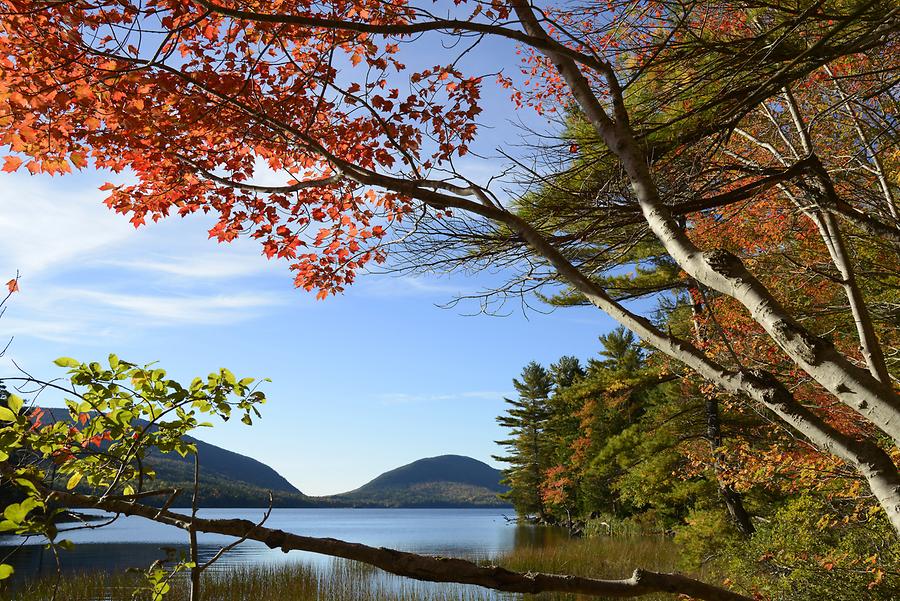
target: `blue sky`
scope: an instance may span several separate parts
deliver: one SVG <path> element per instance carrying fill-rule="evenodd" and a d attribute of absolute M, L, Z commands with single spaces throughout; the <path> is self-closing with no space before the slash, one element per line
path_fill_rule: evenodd
<path fill-rule="evenodd" d="M 98 186 L 110 176 L 91 172 L 59 179 L 22 173 L 0 177 L 0 275 L 21 271 L 21 292 L 14 297 L 0 323 L 0 333 L 15 337 L 2 369 L 9 375 L 11 359 L 41 378 L 60 374 L 50 361 L 64 355 L 86 360 L 104 358 L 110 351 L 136 362 L 157 361 L 173 375 L 186 380 L 226 365 L 241 376 L 270 377 L 262 419 L 251 428 L 231 422 L 197 432 L 200 438 L 267 462 L 307 494 L 328 494 L 354 488 L 383 471 L 422 457 L 455 452 L 487 461 L 498 449 L 493 441 L 503 435 L 493 420 L 503 409 L 502 397 L 512 395 L 511 380 L 530 359 L 548 363 L 565 353 L 588 357 L 597 351 L 597 335 L 611 328 L 611 320 L 594 309 L 566 309 L 548 315 L 515 311 L 507 317 L 469 316 L 477 307 L 463 303 L 452 310 L 436 307 L 458 294 L 478 289 L 479 277 L 429 278 L 372 274 L 364 277 L 343 295 L 316 302 L 312 294 L 294 288 L 287 264 L 265 260 L 252 240 L 223 245 L 207 240 L 205 218 L 170 219 L 135 230 L 126 219 L 105 209 Z"/>
<path fill-rule="evenodd" d="M 548 363 L 567 353 L 586 358 L 597 352 L 597 335 L 611 329 L 613 321 L 595 309 L 568 309 L 548 315 L 515 311 L 505 317 L 469 316 L 478 306 L 464 303 L 453 309 L 437 308 L 459 294 L 479 290 L 481 276 L 442 278 L 376 275 L 364 276 L 342 296 L 316 302 L 311 294 L 294 288 L 286 263 L 266 261 L 252 240 L 220 245 L 206 239 L 212 222 L 202 216 L 170 219 L 135 230 L 126 219 L 105 209 L 98 186 L 115 177 L 88 171 L 57 179 L 21 172 L 0 177 L 0 275 L 5 279 L 21 271 L 21 286 L 0 322 L 0 334 L 16 337 L 0 369 L 8 376 L 12 359 L 39 377 L 50 378 L 62 371 L 50 364 L 58 355 L 93 361 L 113 352 L 134 362 L 157 361 L 173 375 L 186 380 L 225 365 L 241 376 L 270 377 L 262 419 L 251 428 L 232 422 L 198 432 L 199 438 L 267 462 L 307 494 L 329 494 L 355 488 L 383 471 L 423 457 L 456 452 L 496 464 L 489 457 L 500 450 L 493 442 L 504 435 L 493 419 L 504 410 L 503 397 L 512 395 L 511 381 L 530 360 Z M 523 134 L 514 122 L 545 127 L 532 113 L 509 114 L 508 93 L 484 98 L 483 122 L 491 125 L 463 167 L 473 180 L 481 180 L 501 170 L 497 147 L 513 153 Z M 491 41 L 466 57 L 471 72 L 510 71 L 514 56 L 508 43 Z M 448 61 L 447 49 L 425 43 L 414 57 L 423 63 Z"/>

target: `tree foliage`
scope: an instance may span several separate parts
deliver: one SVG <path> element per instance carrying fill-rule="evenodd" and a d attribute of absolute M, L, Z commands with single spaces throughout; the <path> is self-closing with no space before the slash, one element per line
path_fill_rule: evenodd
<path fill-rule="evenodd" d="M 522 517 L 539 517 L 523 500 L 539 490 L 545 506 L 541 519 L 589 536 L 632 534 L 674 534 L 683 568 L 726 575 L 726 580 L 764 599 L 818 599 L 832 594 L 844 599 L 895 599 L 898 589 L 899 546 L 877 505 L 860 493 L 860 483 L 853 473 L 825 461 L 820 453 L 791 441 L 758 415 L 746 413 L 733 399 L 720 398 L 719 438 L 711 440 L 707 425 L 708 396 L 694 383 L 666 375 L 665 364 L 652 355 L 624 368 L 614 362 L 591 360 L 593 365 L 579 381 L 552 389 L 541 433 L 541 445 L 549 460 L 536 489 L 530 481 L 510 479 L 513 489 L 509 495 Z M 628 333 L 617 331 L 602 338 L 601 357 L 642 356 L 634 342 L 623 348 Z M 753 527 L 748 533 L 732 510 L 736 494 Z M 529 446 L 524 442 L 511 450 L 521 460 L 529 454 Z"/>
<path fill-rule="evenodd" d="M 1 169 L 57 174 L 88 166 L 133 173 L 135 183 L 105 186 L 108 205 L 137 225 L 172 214 L 211 213 L 217 220 L 209 235 L 223 242 L 245 235 L 259 240 L 266 256 L 287 259 L 299 285 L 324 297 L 341 291 L 371 262 L 383 262 L 392 247 L 411 269 L 498 267 L 511 277 L 494 291 L 500 296 L 538 292 L 561 303 L 588 303 L 605 312 L 671 361 L 666 369 L 698 375 L 702 395 L 716 389 L 749 411 L 776 421 L 818 454 L 814 462 L 859 474 L 895 529 L 900 532 L 900 474 L 893 459 L 900 436 L 900 401 L 896 392 L 897 198 L 898 6 L 891 0 L 669 2 L 665 0 L 532 4 L 524 0 L 461 1 L 446 7 L 446 17 L 403 0 L 393 2 L 278 0 L 186 0 L 42 2 L 3 0 L 0 43 L 0 141 L 11 149 Z M 542 136 L 533 161 L 511 155 L 512 173 L 483 184 L 465 166 L 480 133 L 481 98 L 489 93 L 558 123 L 555 139 Z M 521 77 L 495 65 L 467 73 L 462 59 L 486 39 L 506 43 L 510 63 L 521 57 Z M 678 329 L 645 309 L 650 294 L 667 303 L 680 294 L 690 296 L 692 329 Z M 456 50 L 443 64 L 407 66 L 428 39 Z M 258 183 L 271 170 L 284 177 L 279 186 Z"/>
<path fill-rule="evenodd" d="M 521 379 L 514 379 L 513 384 L 519 395 L 517 399 L 505 399 L 506 404 L 510 406 L 506 413 L 497 418 L 498 423 L 508 430 L 511 438 L 497 442 L 511 451 L 509 455 L 494 458 L 509 464 L 503 483 L 511 487 L 503 496 L 512 502 L 520 513 L 534 515 L 540 518 L 545 517 L 545 506 L 540 491 L 544 471 L 547 467 L 545 432 L 549 411 L 547 404 L 552 387 L 552 374 L 536 362 L 531 362 L 522 370 Z"/>
<path fill-rule="evenodd" d="M 139 366 L 110 355 L 106 366 L 97 362 L 83 363 L 67 357 L 56 359 L 56 365 L 67 369 L 68 390 L 59 384 L 45 384 L 34 391 L 57 389 L 67 394 L 65 401 L 72 420 L 43 423 L 44 411 L 39 408 L 29 409 L 19 395 L 9 394 L 5 406 L 0 408 L 0 447 L 4 456 L 0 469 L 5 482 L 25 494 L 22 501 L 6 505 L 0 531 L 27 536 L 42 535 L 54 551 L 70 544 L 58 538 L 58 518 L 70 508 L 47 492 L 47 486 L 72 491 L 80 486 L 104 499 L 135 500 L 151 497 L 161 497 L 171 503 L 178 490 L 151 486 L 156 474 L 147 463 L 149 452 L 174 452 L 183 456 L 196 453 L 196 446 L 185 439 L 187 432 L 212 424 L 198 421 L 205 415 L 226 419 L 236 412 L 247 425 L 259 414 L 257 406 L 265 401 L 265 395 L 255 387 L 253 378 L 238 379 L 227 368 L 211 374 L 205 379 L 195 378 L 187 388 L 167 377 L 165 371 L 153 365 Z M 18 461 L 9 461 L 12 454 L 18 455 Z"/>

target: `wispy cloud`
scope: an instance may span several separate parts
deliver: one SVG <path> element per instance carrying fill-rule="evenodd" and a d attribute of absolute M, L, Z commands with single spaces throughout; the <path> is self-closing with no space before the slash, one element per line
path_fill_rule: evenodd
<path fill-rule="evenodd" d="M 29 312 L 25 317 L 12 317 L 8 314 L 4 315 L 2 322 L 2 332 L 4 337 L 13 337 L 24 336 L 52 342 L 69 342 L 75 340 L 82 340 L 85 334 L 89 332 L 94 340 L 107 339 L 111 337 L 111 333 L 104 328 L 98 328 L 96 323 L 86 320 L 62 320 L 57 317 L 43 317 Z M 4 345 L 9 338 L 2 338 Z"/>
<path fill-rule="evenodd" d="M 0 333 L 57 342 L 101 341 L 126 337 L 149 328 L 232 323 L 254 318 L 285 301 L 281 295 L 270 291 L 278 285 L 258 277 L 278 270 L 280 278 L 287 279 L 283 269 L 266 260 L 251 240 L 217 247 L 201 233 L 210 220 L 199 215 L 183 220 L 176 218 L 135 230 L 123 216 L 115 214 L 102 204 L 103 193 L 95 189 L 106 177 L 102 174 L 82 178 L 62 194 L 58 181 L 16 173 L 0 178 L 0 277 L 9 278 L 18 270 L 22 275 L 21 290 L 11 301 L 9 310 L 0 323 Z"/>
<path fill-rule="evenodd" d="M 232 324 L 257 317 L 266 309 L 283 304 L 284 299 L 278 295 L 262 292 L 256 293 L 173 295 L 132 294 L 95 290 L 53 287 L 42 289 L 42 298 L 36 298 L 26 290 L 19 301 L 12 305 L 0 324 L 4 335 L 25 336 L 56 342 L 82 341 L 86 336 L 95 341 L 119 338 L 126 332 L 150 328 L 169 327 L 186 324 L 201 325 Z"/>
<path fill-rule="evenodd" d="M 219 323 L 249 317 L 248 310 L 281 304 L 281 300 L 274 295 L 249 293 L 223 295 L 219 294 L 186 296 L 136 295 L 84 290 L 71 290 L 66 293 L 72 298 L 81 299 L 100 305 L 117 309 L 128 315 L 146 318 L 169 324 L 181 322 L 202 323 Z"/>
<path fill-rule="evenodd" d="M 88 256 L 100 254 L 102 250 L 123 241 L 133 230 L 126 219 L 114 214 L 101 203 L 103 193 L 88 187 L 77 187 L 61 198 L 58 190 L 54 190 L 46 179 L 19 174 L 5 174 L 0 183 L 0 251 L 5 274 L 17 269 L 31 277 L 54 267 L 66 268 Z"/>
<path fill-rule="evenodd" d="M 105 260 L 100 264 L 138 271 L 144 271 L 194 280 L 199 279 L 223 279 L 257 274 L 267 271 L 271 263 L 259 254 L 255 255 L 248 253 L 205 253 L 198 255 L 187 254 L 183 256 L 163 256 L 152 258 L 134 258 L 130 260 Z"/>

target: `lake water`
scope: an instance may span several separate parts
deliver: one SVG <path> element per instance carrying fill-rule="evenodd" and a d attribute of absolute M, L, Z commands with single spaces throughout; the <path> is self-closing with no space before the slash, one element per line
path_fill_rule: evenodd
<path fill-rule="evenodd" d="M 325 537 L 434 555 L 478 557 L 494 555 L 529 545 L 546 545 L 564 537 L 563 533 L 550 529 L 512 523 L 512 510 L 494 509 L 330 509 L 274 509 L 265 526 L 308 536 Z M 76 543 L 74 549 L 62 552 L 63 570 L 121 570 L 129 567 L 146 568 L 155 560 L 165 558 L 168 548 L 185 549 L 188 539 L 185 531 L 137 517 L 121 517 L 108 527 L 65 531 L 59 535 Z M 239 564 L 275 564 L 289 562 L 324 562 L 330 559 L 313 554 L 293 551 L 287 554 L 254 541 L 246 541 L 224 556 L 216 565 L 220 570 Z M 21 538 L 1 537 L 0 543 L 13 553 L 7 561 L 14 566 L 16 579 L 31 578 L 56 570 L 52 554 L 37 539 L 14 551 L 12 546 L 21 543 Z M 264 512 L 260 509 L 208 509 L 200 512 L 204 518 L 241 518 L 259 522 Z M 200 533 L 199 538 L 201 563 L 234 539 Z"/>

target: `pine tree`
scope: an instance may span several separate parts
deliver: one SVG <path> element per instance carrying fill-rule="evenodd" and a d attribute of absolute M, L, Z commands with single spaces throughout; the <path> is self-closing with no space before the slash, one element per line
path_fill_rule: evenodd
<path fill-rule="evenodd" d="M 520 379 L 514 379 L 513 384 L 518 394 L 518 399 L 504 399 L 509 406 L 506 413 L 497 418 L 497 423 L 510 430 L 510 438 L 497 442 L 508 449 L 509 454 L 505 456 L 495 456 L 496 460 L 508 463 L 509 467 L 504 472 L 504 482 L 511 488 L 505 497 L 513 503 L 518 514 L 524 516 L 533 516 L 544 522 L 547 517 L 544 503 L 541 496 L 541 485 L 544 471 L 547 467 L 547 442 L 545 438 L 545 431 L 550 414 L 548 399 L 553 386 L 553 380 L 549 371 L 536 362 L 531 362 L 524 368 Z"/>
<path fill-rule="evenodd" d="M 598 353 L 605 359 L 599 360 L 591 360 L 591 366 L 595 369 L 599 367 L 607 370 L 627 372 L 638 371 L 643 365 L 643 353 L 634 334 L 629 330 L 623 327 L 618 327 L 607 334 L 598 336 L 603 349 Z"/>
<path fill-rule="evenodd" d="M 573 356 L 563 356 L 555 363 L 551 364 L 550 369 L 550 373 L 556 390 L 567 388 L 585 376 L 585 372 L 578 358 Z"/>

